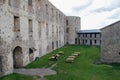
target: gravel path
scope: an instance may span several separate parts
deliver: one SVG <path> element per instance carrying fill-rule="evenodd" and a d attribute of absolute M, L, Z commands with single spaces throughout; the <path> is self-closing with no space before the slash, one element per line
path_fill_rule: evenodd
<path fill-rule="evenodd" d="M 57 72 L 49 68 L 41 68 L 39 69 L 16 69 L 15 68 L 14 73 L 25 74 L 26 75 L 37 76 L 41 76 L 41 79 L 39 80 L 45 80 L 44 76 L 51 75 L 55 75 L 56 73 Z"/>

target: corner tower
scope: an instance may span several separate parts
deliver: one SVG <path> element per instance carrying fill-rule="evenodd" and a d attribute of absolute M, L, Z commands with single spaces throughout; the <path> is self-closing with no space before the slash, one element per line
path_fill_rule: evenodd
<path fill-rule="evenodd" d="M 67 16 L 66 19 L 66 27 L 65 32 L 66 30 L 65 34 L 66 32 L 65 39 L 66 44 L 75 44 L 77 41 L 77 32 L 81 29 L 80 20 L 81 22 L 80 17 L 72 16 Z"/>

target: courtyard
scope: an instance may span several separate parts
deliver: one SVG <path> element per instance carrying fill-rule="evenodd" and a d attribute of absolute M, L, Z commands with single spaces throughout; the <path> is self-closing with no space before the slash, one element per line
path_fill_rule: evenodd
<path fill-rule="evenodd" d="M 98 46 L 92 46 L 74 45 L 68 45 L 61 48 L 57 49 L 46 55 L 40 58 L 36 61 L 34 61 L 26 66 L 25 65 L 25 69 L 31 69 L 46 68 L 50 68 L 55 71 L 56 71 L 56 74 L 54 75 L 44 76 L 44 79 L 47 80 L 120 80 L 120 75 L 119 77 L 120 69 L 120 65 L 118 64 L 96 64 L 100 59 L 100 47 Z M 19 74 L 16 73 L 0 78 L 0 80 L 42 80 L 41 77 L 42 76 L 34 76 Z M 74 53 L 75 52 L 80 52 L 80 55 L 71 63 L 66 63 L 66 58 Z M 59 57 L 58 60 L 49 60 L 50 57 L 54 54 L 59 53 L 57 52 L 62 51 L 65 53 Z"/>

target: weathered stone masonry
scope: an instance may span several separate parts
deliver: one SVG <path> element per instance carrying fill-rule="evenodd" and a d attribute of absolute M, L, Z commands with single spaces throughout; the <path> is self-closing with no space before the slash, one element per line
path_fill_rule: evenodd
<path fill-rule="evenodd" d="M 102 33 L 101 31 L 102 34 L 101 41 L 102 39 L 101 43 L 102 41 L 101 46 L 101 61 L 104 63 L 120 63 L 120 21 L 118 21 L 101 29 Z"/>
<path fill-rule="evenodd" d="M 12 73 L 13 73 L 14 68 L 17 68 L 22 67 L 33 61 L 36 57 L 40 57 L 51 51 L 64 45 L 68 42 L 69 42 L 69 44 L 75 44 L 76 30 L 80 30 L 80 18 L 78 17 L 71 16 L 67 16 L 64 14 L 53 5 L 47 0 L 0 0 L 0 74 L 5 75 Z M 66 31 L 69 27 L 70 31 L 68 34 Z M 65 22 L 69 21 L 68 22 L 68 23 Z"/>

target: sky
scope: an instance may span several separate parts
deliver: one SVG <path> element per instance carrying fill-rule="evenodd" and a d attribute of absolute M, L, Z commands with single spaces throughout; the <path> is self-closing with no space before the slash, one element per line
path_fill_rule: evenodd
<path fill-rule="evenodd" d="M 108 25 L 120 20 L 120 0 L 48 0 L 60 10 L 68 16 L 77 16 L 81 17 L 81 28 L 82 30 L 89 29 L 100 29 Z"/>

